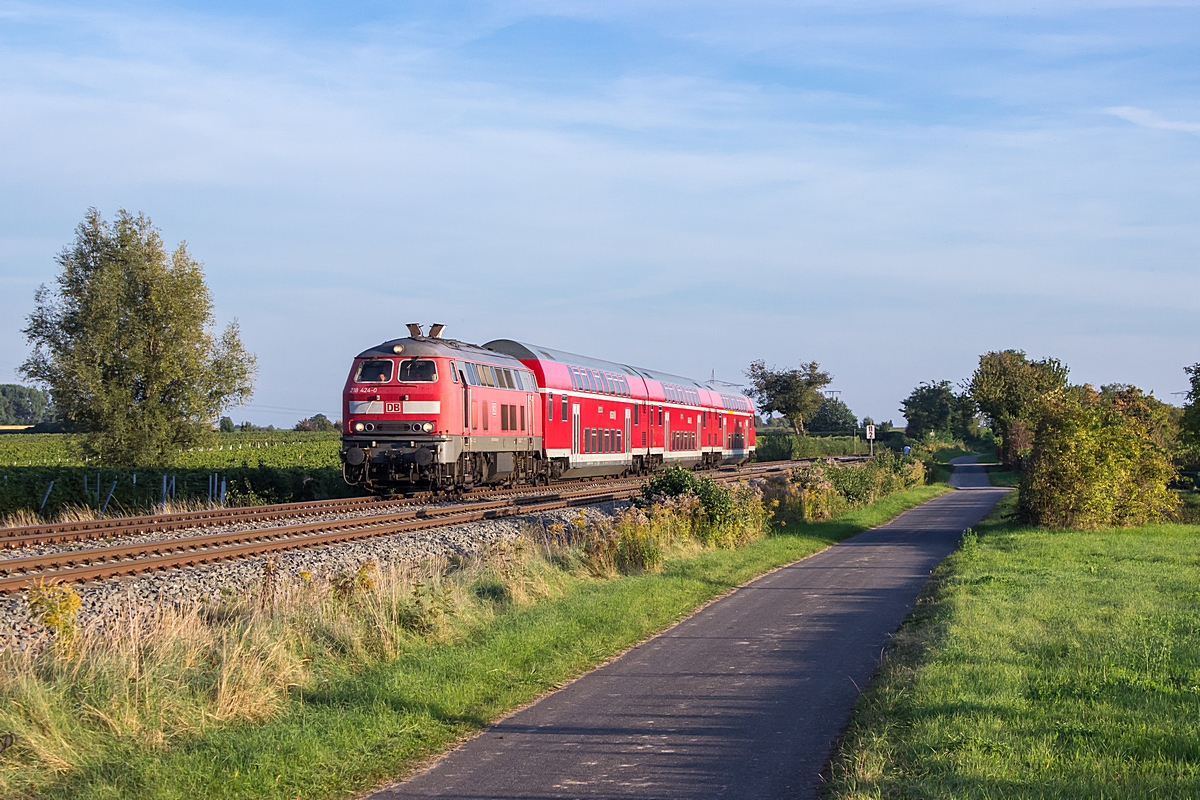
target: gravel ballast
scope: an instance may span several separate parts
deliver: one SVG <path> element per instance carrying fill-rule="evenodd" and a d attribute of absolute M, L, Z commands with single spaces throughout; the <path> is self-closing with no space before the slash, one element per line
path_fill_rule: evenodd
<path fill-rule="evenodd" d="M 468 555 L 519 537 L 523 525 L 545 525 L 577 519 L 581 512 L 594 519 L 610 516 L 630 504 L 625 500 L 580 508 L 565 509 L 441 527 L 414 532 L 381 536 L 350 542 L 285 551 L 271 556 L 277 565 L 279 577 L 284 582 L 299 581 L 303 571 L 322 578 L 353 569 L 371 559 L 383 566 L 393 564 L 419 564 L 437 556 Z M 261 584 L 266 557 L 255 557 L 84 585 L 77 588 L 82 603 L 78 616 L 80 626 L 103 625 L 107 621 L 142 611 L 166 606 L 183 609 L 218 600 L 224 594 L 248 594 Z M 25 594 L 0 597 L 0 649 L 11 647 L 23 648 L 43 638 L 43 629 L 31 618 Z M 160 540 L 195 535 L 195 530 L 109 540 L 104 545 Z M 269 527 L 257 522 L 203 528 L 205 534 Z M 335 513 L 303 521 L 338 520 L 371 515 L 356 513 Z M 4 552 L 5 557 L 37 554 L 41 548 Z M 81 548 L 55 546 L 46 552 Z"/>

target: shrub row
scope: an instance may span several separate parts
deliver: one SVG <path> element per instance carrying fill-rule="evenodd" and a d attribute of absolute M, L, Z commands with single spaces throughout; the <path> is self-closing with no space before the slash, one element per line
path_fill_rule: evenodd
<path fill-rule="evenodd" d="M 766 434 L 759 431 L 756 437 L 756 451 L 755 460 L 761 462 L 794 460 L 824 456 L 843 455 L 866 452 L 868 446 L 865 441 L 846 436 L 832 437 L 799 436 L 793 433 L 782 432 Z"/>

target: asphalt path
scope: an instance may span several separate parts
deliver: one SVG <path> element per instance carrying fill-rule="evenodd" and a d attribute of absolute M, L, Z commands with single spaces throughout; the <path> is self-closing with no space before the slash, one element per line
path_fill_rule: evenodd
<path fill-rule="evenodd" d="M 854 701 L 875 670 L 889 638 L 907 615 L 932 569 L 957 546 L 962 531 L 983 518 L 1006 490 L 989 487 L 986 472 L 969 457 L 957 460 L 951 483 L 961 488 L 916 507 L 888 523 L 758 579 L 602 667 L 492 726 L 414 777 L 372 795 L 372 800 L 437 797 L 464 800 L 537 800 L 551 798 L 814 798 L 836 739 L 848 721 Z"/>

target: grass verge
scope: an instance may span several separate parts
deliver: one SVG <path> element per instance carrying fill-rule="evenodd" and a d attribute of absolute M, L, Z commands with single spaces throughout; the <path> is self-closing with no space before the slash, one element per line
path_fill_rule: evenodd
<path fill-rule="evenodd" d="M 513 605 L 441 641 L 417 639 L 404 644 L 395 657 L 355 668 L 326 665 L 320 678 L 287 696 L 282 707 L 265 720 L 211 726 L 155 748 L 135 735 L 120 737 L 95 733 L 78 754 L 78 760 L 53 781 L 8 781 L 13 796 L 180 798 L 338 798 L 350 796 L 406 771 L 500 716 L 575 677 L 692 613 L 698 606 L 762 574 L 888 520 L 903 511 L 948 490 L 945 486 L 925 486 L 903 491 L 829 521 L 797 527 L 732 550 L 711 549 L 666 559 L 661 572 L 601 580 L 559 572 L 549 598 L 525 606 Z"/>
<path fill-rule="evenodd" d="M 857 706 L 838 755 L 834 759 L 828 798 L 863 800 L 867 798 L 1190 798 L 1200 796 L 1200 537 L 1200 526 L 1171 524 L 1094 532 L 1061 532 L 1016 525 L 1014 492 L 965 540 L 962 548 L 939 566 L 927 591 L 897 636 L 893 650 Z"/>

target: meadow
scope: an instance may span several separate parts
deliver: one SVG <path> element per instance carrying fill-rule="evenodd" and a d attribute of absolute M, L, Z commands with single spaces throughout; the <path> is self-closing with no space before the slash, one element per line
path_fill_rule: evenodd
<path fill-rule="evenodd" d="M 869 689 L 861 696 L 833 770 L 827 797 L 842 800 L 877 798 L 1192 798 L 1200 796 L 1200 535 L 1200 524 L 1166 524 L 1085 532 L 1050 530 L 1017 524 L 1014 492 L 978 527 L 964 536 L 962 548 L 941 565 Z M 1187 497 L 1184 509 L 1198 507 L 1197 497 Z"/>

